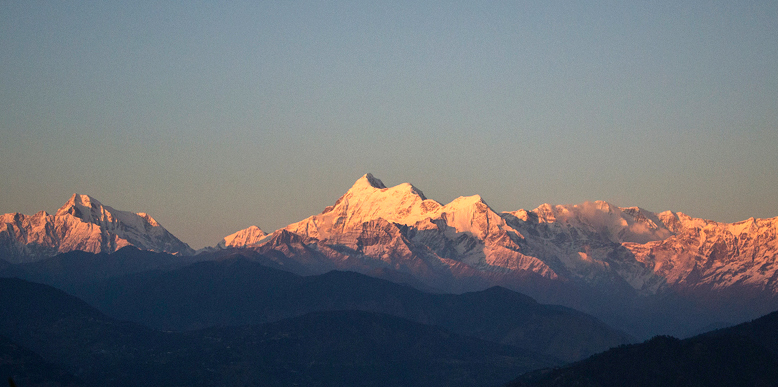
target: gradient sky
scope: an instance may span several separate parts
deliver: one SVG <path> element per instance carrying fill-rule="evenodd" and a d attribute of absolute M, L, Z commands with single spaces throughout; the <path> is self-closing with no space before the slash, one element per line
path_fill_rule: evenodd
<path fill-rule="evenodd" d="M 479 194 L 497 211 L 599 200 L 656 211 L 671 210 L 725 222 L 778 216 L 778 1 L 569 1 L 421 2 L 165 1 L 0 1 L 0 213 L 54 211 L 75 192 L 89 194 L 116 209 L 150 213 L 170 231 L 195 248 L 216 244 L 223 236 L 254 224 L 268 232 L 322 211 L 368 171 L 390 186 L 408 181 L 442 204 L 463 195 Z"/>

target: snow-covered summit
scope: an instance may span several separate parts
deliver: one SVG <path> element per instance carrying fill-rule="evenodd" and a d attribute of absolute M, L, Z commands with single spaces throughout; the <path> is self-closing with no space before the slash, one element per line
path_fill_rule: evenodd
<path fill-rule="evenodd" d="M 374 188 L 383 189 L 388 188 L 384 184 L 380 179 L 374 177 L 371 173 L 367 173 L 357 180 L 352 188 L 367 185 Z"/>
<path fill-rule="evenodd" d="M 326 238 L 330 235 L 379 218 L 390 222 L 407 225 L 413 224 L 427 217 L 442 206 L 435 201 L 427 199 L 422 192 L 411 184 L 405 183 L 389 188 L 384 185 L 382 181 L 368 173 L 356 181 L 352 187 L 331 206 L 327 207 L 322 213 L 285 227 L 288 231 L 320 239 Z"/>
<path fill-rule="evenodd" d="M 93 218 L 100 218 L 100 214 L 104 209 L 101 203 L 96 199 L 88 195 L 74 193 L 68 201 L 61 207 L 57 211 L 54 215 L 61 216 L 69 214 L 88 222 L 93 222 Z"/>
<path fill-rule="evenodd" d="M 377 190 L 384 192 L 384 190 L 391 190 L 395 191 L 408 192 L 419 197 L 423 200 L 427 199 L 421 190 L 408 183 L 403 183 L 397 186 L 388 189 L 381 180 L 375 177 L 371 173 L 367 173 L 357 180 L 346 193 L 346 195 L 357 196 L 364 194 L 369 194 Z"/>
<path fill-rule="evenodd" d="M 171 234 L 148 214 L 122 211 L 104 205 L 89 195 L 74 194 L 53 216 L 43 211 L 31 216 L 16 213 L 3 215 L 0 219 L 0 250 L 7 259 L 16 262 L 39 260 L 59 253 L 77 250 L 92 252 L 113 252 L 125 246 L 131 245 L 146 250 L 188 255 L 194 252 L 189 246 Z"/>
<path fill-rule="evenodd" d="M 242 248 L 251 246 L 256 244 L 262 240 L 267 234 L 257 226 L 254 225 L 227 236 L 222 239 L 216 246 L 217 249 L 234 248 Z"/>
<path fill-rule="evenodd" d="M 469 270 L 468 265 L 484 270 L 499 271 L 526 269 L 554 279 L 555 274 L 543 263 L 522 253 L 516 242 L 523 237 L 504 222 L 501 216 L 492 210 L 479 195 L 460 197 L 445 205 L 426 198 L 421 190 L 408 183 L 388 187 L 379 179 L 368 173 L 357 180 L 349 190 L 323 212 L 278 230 L 254 246 L 263 251 L 272 247 L 282 235 L 293 234 L 308 247 L 298 246 L 298 250 L 315 245 L 318 253 L 331 255 L 330 259 L 338 261 L 344 259 L 341 252 L 345 248 L 365 257 L 367 267 L 379 268 L 384 266 L 447 267 L 454 271 Z"/>
<path fill-rule="evenodd" d="M 273 250 L 307 265 L 315 262 L 320 268 L 368 271 L 385 268 L 402 271 L 423 281 L 460 276 L 480 277 L 485 281 L 493 281 L 503 275 L 537 275 L 548 280 L 559 279 L 597 288 L 619 285 L 643 295 L 655 294 L 667 289 L 688 286 L 735 286 L 752 283 L 778 293 L 778 237 L 778 219 L 751 219 L 730 224 L 695 218 L 679 212 L 668 211 L 655 213 L 640 207 L 619 207 L 605 201 L 595 201 L 563 205 L 543 204 L 534 209 L 497 213 L 478 195 L 460 197 L 445 205 L 425 197 L 421 190 L 408 183 L 387 187 L 380 179 L 368 173 L 358 179 L 336 202 L 319 213 L 268 235 L 250 228 L 224 238 L 223 245 L 244 246 L 262 251 Z M 437 281 L 436 286 L 450 286 Z"/>
<path fill-rule="evenodd" d="M 556 205 L 544 204 L 531 211 L 521 210 L 506 213 L 526 222 L 532 222 L 568 234 L 575 233 L 589 239 L 606 239 L 614 243 L 631 242 L 645 243 L 656 240 L 662 240 L 672 235 L 672 231 L 668 229 L 656 214 L 637 207 L 621 208 L 604 201 L 596 201 L 570 205 Z"/>

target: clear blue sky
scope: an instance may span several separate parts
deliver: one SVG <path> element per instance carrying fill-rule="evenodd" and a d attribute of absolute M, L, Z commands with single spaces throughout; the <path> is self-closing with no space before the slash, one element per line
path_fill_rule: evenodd
<path fill-rule="evenodd" d="M 0 10 L 0 213 L 54 211 L 75 192 L 89 194 L 118 209 L 149 213 L 193 248 L 216 244 L 221 237 L 253 224 L 268 232 L 321 211 L 335 200 L 367 171 L 391 185 L 409 181 L 439 203 L 478 193 L 498 212 L 534 208 L 543 203 L 567 204 L 596 199 L 655 211 L 672 210 L 724 222 L 778 215 L 778 2 L 772 1 L 589 1 L 419 2 L 167 1 L 1 1 Z"/>

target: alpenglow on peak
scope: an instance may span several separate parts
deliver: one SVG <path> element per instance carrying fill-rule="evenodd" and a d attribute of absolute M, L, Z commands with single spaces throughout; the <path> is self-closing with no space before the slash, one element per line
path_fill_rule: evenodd
<path fill-rule="evenodd" d="M 7 214 L 0 216 L 0 253 L 13 263 L 37 261 L 57 254 L 76 250 L 97 253 L 111 253 L 126 246 L 134 246 L 140 249 L 184 255 L 194 254 L 194 250 L 171 234 L 147 213 L 135 213 L 117 210 L 88 195 L 75 194 L 52 216 L 43 211 L 31 216 L 20 214 Z"/>

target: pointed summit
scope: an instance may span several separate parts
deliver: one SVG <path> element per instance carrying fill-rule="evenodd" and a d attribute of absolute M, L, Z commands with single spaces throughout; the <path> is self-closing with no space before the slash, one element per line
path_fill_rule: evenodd
<path fill-rule="evenodd" d="M 230 248 L 243 248 L 257 243 L 267 235 L 267 234 L 257 226 L 253 225 L 250 227 L 232 234 L 223 238 L 221 242 L 218 243 L 216 247 L 221 249 Z"/>
<path fill-rule="evenodd" d="M 383 189 L 387 188 L 384 184 L 380 179 L 374 177 L 371 173 L 367 173 L 361 178 L 356 182 L 359 183 L 364 180 L 365 181 L 374 188 Z"/>
<path fill-rule="evenodd" d="M 44 211 L 32 216 L 20 215 L 14 218 L 2 216 L 5 227 L 0 226 L 0 252 L 4 250 L 9 252 L 6 256 L 17 262 L 30 262 L 65 252 L 77 250 L 95 253 L 105 252 L 110 253 L 129 245 L 145 250 L 185 255 L 194 254 L 193 250 L 185 243 L 176 238 L 149 215 L 145 213 L 135 213 L 117 210 L 88 195 L 75 193 L 54 215 L 48 215 Z"/>
<path fill-rule="evenodd" d="M 63 206 L 62 208 L 78 205 L 83 206 L 88 206 L 90 207 L 94 205 L 97 206 L 103 206 L 97 199 L 86 194 L 82 194 L 74 193 L 70 198 Z"/>
<path fill-rule="evenodd" d="M 435 211 L 441 207 L 439 203 L 428 199 L 423 195 L 422 191 L 407 183 L 387 188 L 382 181 L 371 174 L 367 173 L 355 182 L 353 186 L 331 206 L 326 207 L 322 213 L 285 227 L 290 231 L 298 234 L 316 238 L 325 238 L 334 233 L 339 233 L 351 228 L 373 220 L 383 219 L 389 222 L 407 225 L 415 223 L 430 216 Z"/>
<path fill-rule="evenodd" d="M 389 188 L 379 179 L 375 177 L 370 173 L 367 173 L 357 180 L 347 192 L 346 194 L 358 195 L 371 194 L 377 190 L 381 192 L 387 191 L 408 193 L 414 196 L 418 196 L 422 201 L 427 200 L 422 191 L 411 184 L 407 183 L 403 183 L 393 187 Z"/>
<path fill-rule="evenodd" d="M 372 192 L 372 191 L 385 189 L 387 188 L 384 184 L 380 179 L 376 178 L 371 174 L 367 173 L 357 180 L 347 192 L 357 193 L 358 192 Z"/>
<path fill-rule="evenodd" d="M 88 195 L 74 193 L 64 205 L 58 209 L 55 215 L 58 216 L 69 214 L 88 222 L 91 222 L 91 217 L 92 209 L 95 209 L 99 213 L 103 206 L 98 200 Z"/>
<path fill-rule="evenodd" d="M 488 205 L 483 199 L 480 195 L 476 194 L 471 196 L 461 196 L 455 199 L 451 202 L 446 205 L 445 207 L 451 208 L 472 206 L 478 204 L 482 204 L 488 207 Z"/>

